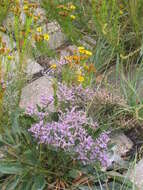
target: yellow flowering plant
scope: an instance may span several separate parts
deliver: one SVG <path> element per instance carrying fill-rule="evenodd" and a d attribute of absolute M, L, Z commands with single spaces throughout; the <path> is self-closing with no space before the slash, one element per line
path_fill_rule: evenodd
<path fill-rule="evenodd" d="M 78 1 L 70 1 L 70 0 L 59 2 L 61 1 L 54 0 L 56 1 L 46 0 L 42 0 L 42 6 L 46 11 L 47 15 L 47 19 L 50 20 L 56 20 L 60 25 L 65 34 L 66 34 L 67 38 L 75 42 L 82 36 L 80 32 L 78 32 L 76 27 L 75 25 L 77 21 L 78 23 L 79 17 L 78 19 L 78 14 L 80 6 L 77 5 L 80 4 L 76 2 Z"/>
<path fill-rule="evenodd" d="M 1 36 L 0 39 L 0 63 L 1 61 L 0 73 L 2 73 L 2 79 L 0 75 L 0 86 L 1 84 L 1 80 L 6 84 L 10 74 L 11 73 L 12 73 L 14 68 L 14 76 L 15 76 L 11 82 L 11 85 L 16 86 L 16 87 L 15 91 L 19 93 L 18 94 L 17 99 L 14 99 L 16 107 L 19 103 L 21 94 L 22 87 L 24 86 L 26 77 L 25 72 L 27 65 L 27 58 L 30 57 L 33 52 L 31 47 L 34 40 L 34 44 L 38 41 L 45 41 L 45 42 L 49 40 L 49 36 L 48 34 L 43 32 L 43 28 L 41 27 L 37 21 L 40 19 L 41 14 L 37 13 L 36 10 L 39 5 L 36 3 L 31 3 L 28 1 L 22 1 L 23 5 L 21 7 L 20 1 L 13 0 L 10 5 L 11 5 L 9 8 L 9 12 L 12 16 L 14 21 L 12 26 L 11 24 L 9 30 L 9 35 L 11 44 L 7 43 Z M 5 32 L 3 33 L 7 32 L 4 26 L 2 24 L 0 27 L 0 31 Z M 14 47 L 18 51 L 12 51 Z M 24 19 L 22 19 L 23 15 L 24 13 Z M 2 91 L 1 89 L 1 93 L 0 97 L 2 95 Z M 2 64 L 3 66 L 3 71 L 2 68 Z"/>
<path fill-rule="evenodd" d="M 86 86 L 91 85 L 94 80 L 96 71 L 94 64 L 90 63 L 90 59 L 88 59 L 92 56 L 92 52 L 91 51 L 86 49 L 85 47 L 81 46 L 77 48 L 77 49 L 73 55 L 64 57 L 65 60 L 67 64 L 63 65 L 62 68 L 62 80 L 69 84 L 73 84 L 73 83 L 77 84 L 81 84 L 84 86 Z"/>

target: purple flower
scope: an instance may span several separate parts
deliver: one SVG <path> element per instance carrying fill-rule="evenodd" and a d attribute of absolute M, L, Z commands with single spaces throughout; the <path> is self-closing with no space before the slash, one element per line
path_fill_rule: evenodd
<path fill-rule="evenodd" d="M 35 114 L 35 107 L 31 105 L 29 105 L 26 110 L 26 114 L 30 116 L 33 116 L 31 115 Z"/>
<path fill-rule="evenodd" d="M 65 102 L 66 103 L 70 101 L 74 101 L 74 97 L 75 99 L 74 94 L 72 90 L 73 89 L 68 88 L 65 84 L 59 83 L 58 84 L 58 89 L 57 96 L 59 101 L 61 102 Z"/>
<path fill-rule="evenodd" d="M 70 104 L 68 105 L 72 107 L 77 106 L 84 107 L 89 104 L 92 100 L 94 96 L 95 91 L 89 88 L 83 88 L 81 85 L 77 86 L 72 86 L 68 87 L 68 86 L 62 83 L 58 83 L 58 89 L 57 93 L 58 101 L 60 102 L 64 102 Z"/>
<path fill-rule="evenodd" d="M 67 112 L 65 113 L 61 112 L 59 117 L 59 121 L 57 122 L 52 121 L 51 123 L 44 124 L 42 120 L 38 123 L 33 125 L 29 130 L 41 145 L 42 144 L 50 145 L 58 149 L 62 149 L 66 152 L 70 152 L 72 156 L 78 160 L 79 160 L 84 164 L 89 164 L 96 161 L 97 160 L 101 162 L 101 164 L 106 165 L 107 161 L 106 151 L 107 149 L 107 144 L 110 140 L 107 133 L 102 133 L 96 141 L 88 134 L 84 127 L 84 125 L 88 124 L 88 119 L 83 111 L 77 111 L 75 107 L 71 110 L 67 110 Z"/>
<path fill-rule="evenodd" d="M 42 95 L 41 96 L 41 103 L 43 107 L 44 105 L 44 107 L 52 103 L 54 99 L 53 96 L 48 96 L 44 94 Z"/>

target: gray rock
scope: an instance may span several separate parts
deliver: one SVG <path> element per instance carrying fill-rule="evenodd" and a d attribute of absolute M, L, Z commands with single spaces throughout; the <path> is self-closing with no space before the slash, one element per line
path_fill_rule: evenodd
<path fill-rule="evenodd" d="M 21 97 L 20 106 L 20 107 L 25 109 L 26 108 L 28 107 L 26 106 L 33 105 L 31 106 L 36 106 L 36 104 L 41 105 L 40 100 L 41 102 L 41 95 L 45 94 L 45 95 L 49 96 L 53 95 L 52 80 L 51 78 L 44 76 L 40 78 L 29 84 L 23 88 Z"/>
<path fill-rule="evenodd" d="M 77 46 L 73 45 L 70 45 L 60 51 L 60 56 L 65 57 L 66 56 L 70 56 L 74 54 L 78 49 Z"/>
<path fill-rule="evenodd" d="M 33 75 L 37 73 L 38 73 L 43 70 L 43 67 L 35 61 L 30 59 L 29 58 L 27 62 L 27 66 L 26 73 L 29 75 Z"/>
<path fill-rule="evenodd" d="M 52 23 L 48 23 L 46 27 L 47 27 L 47 33 L 48 33 L 50 37 L 48 42 L 47 43 L 49 48 L 54 49 L 58 48 L 59 47 L 65 43 L 66 39 L 66 37 L 63 32 L 62 32 L 60 27 L 58 23 L 56 22 L 50 22 Z"/>
<path fill-rule="evenodd" d="M 92 39 L 91 37 L 86 35 L 85 37 L 84 35 L 84 40 L 88 43 L 93 47 L 97 46 L 96 45 L 96 41 L 93 37 Z"/>
<path fill-rule="evenodd" d="M 125 134 L 121 133 L 122 134 L 117 134 L 113 137 L 111 139 L 111 143 L 115 144 L 116 148 L 117 146 L 116 150 L 116 154 L 117 152 L 120 156 L 124 156 L 133 146 L 133 143 Z"/>
<path fill-rule="evenodd" d="M 94 49 L 93 48 L 89 43 L 84 40 L 79 40 L 79 43 L 80 45 L 85 47 L 86 48 L 90 50 Z"/>
<path fill-rule="evenodd" d="M 124 165 L 125 163 L 125 162 L 122 157 L 123 156 L 125 156 L 128 151 L 131 150 L 132 146 L 133 148 L 133 143 L 127 136 L 122 133 L 118 134 L 115 135 L 115 136 L 111 138 L 111 144 L 113 144 L 113 146 L 111 150 L 112 150 L 112 153 L 109 153 L 109 155 L 110 163 L 114 163 L 113 162 L 120 165 Z"/>
<path fill-rule="evenodd" d="M 47 46 L 48 48 L 53 50 L 56 49 L 61 46 L 66 42 L 66 37 L 64 33 L 62 31 L 58 23 L 56 22 L 52 22 L 45 24 L 43 22 L 43 25 L 41 25 L 43 35 L 44 34 L 48 34 L 49 36 L 49 40 L 47 42 L 45 41 L 47 44 Z M 31 40 L 31 43 L 34 48 L 35 46 L 35 40 Z"/>
<path fill-rule="evenodd" d="M 129 178 L 139 189 L 137 190 L 143 190 L 143 159 L 141 160 L 136 164 L 134 168 L 133 167 L 129 173 Z"/>
<path fill-rule="evenodd" d="M 61 31 L 61 28 L 59 24 L 55 21 L 47 23 L 47 27 L 46 25 L 48 31 L 50 32 L 48 33 L 53 33 L 59 31 Z"/>
<path fill-rule="evenodd" d="M 35 15 L 41 15 L 39 21 L 38 19 L 38 24 L 44 23 L 44 22 L 46 19 L 46 14 L 45 10 L 40 7 L 39 7 L 37 8 L 36 8 L 34 12 L 35 12 Z"/>

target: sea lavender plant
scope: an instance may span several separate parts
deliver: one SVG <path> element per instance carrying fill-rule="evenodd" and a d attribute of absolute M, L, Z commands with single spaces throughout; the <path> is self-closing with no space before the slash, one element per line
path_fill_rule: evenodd
<path fill-rule="evenodd" d="M 39 123 L 34 124 L 29 130 L 36 139 L 40 145 L 41 144 L 42 144 L 50 146 L 56 149 L 58 153 L 58 150 L 63 150 L 66 152 L 70 153 L 72 158 L 81 161 L 84 165 L 94 163 L 92 162 L 99 161 L 102 165 L 103 166 L 107 166 L 108 162 L 108 158 L 106 153 L 107 149 L 107 145 L 110 139 L 109 138 L 107 133 L 105 132 L 101 134 L 97 140 L 95 140 L 89 135 L 87 131 L 84 127 L 86 125 L 90 125 L 89 120 L 86 116 L 85 112 L 76 110 L 75 106 L 72 110 L 68 110 L 64 113 L 61 111 L 59 115 L 59 119 L 57 122 L 53 121 L 44 123 L 44 120 L 40 120 Z"/>
<path fill-rule="evenodd" d="M 84 108 L 91 102 L 94 96 L 95 90 L 92 89 L 88 87 L 89 88 L 83 88 L 82 85 L 74 85 L 69 87 L 65 84 L 61 83 L 58 83 L 58 86 L 57 95 L 59 103 L 64 103 L 62 102 L 68 103 L 69 107 L 72 107 L 77 106 L 81 108 L 81 107 Z"/>
<path fill-rule="evenodd" d="M 89 117 L 87 117 L 85 110 L 81 105 L 85 106 L 85 104 L 91 101 L 94 94 L 94 90 L 88 88 L 84 88 L 80 85 L 81 86 L 75 86 L 69 87 L 64 84 L 58 83 L 57 91 L 58 105 L 57 112 L 58 118 L 56 121 L 52 118 L 48 119 L 54 113 L 48 109 L 47 109 L 50 104 L 54 104 L 54 97 L 52 96 L 49 97 L 45 95 L 41 95 L 41 104 L 42 106 L 40 110 L 30 106 L 27 108 L 26 113 L 30 116 L 34 115 L 37 116 L 38 120 L 37 124 L 33 124 L 29 130 L 36 139 L 39 144 L 47 145 L 49 147 L 53 147 L 57 152 L 61 150 L 65 152 L 70 154 L 73 159 L 81 161 L 84 165 L 92 163 L 98 160 L 103 166 L 107 166 L 108 162 L 108 158 L 106 152 L 108 143 L 110 139 L 109 138 L 108 133 L 104 132 L 96 139 L 95 139 L 90 135 L 88 130 L 89 128 L 95 131 L 99 127 L 96 121 L 94 121 Z M 66 105 L 63 110 L 63 104 Z"/>

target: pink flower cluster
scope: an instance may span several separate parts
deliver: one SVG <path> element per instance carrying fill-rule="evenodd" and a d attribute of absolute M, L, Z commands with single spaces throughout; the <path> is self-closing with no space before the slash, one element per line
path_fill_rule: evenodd
<path fill-rule="evenodd" d="M 106 166 L 108 162 L 108 158 L 106 153 L 107 149 L 107 145 L 110 139 L 109 138 L 107 133 L 103 133 L 95 140 L 90 136 L 84 127 L 85 126 L 90 124 L 88 119 L 86 116 L 85 112 L 81 111 L 77 111 L 75 107 L 73 109 L 69 111 L 68 109 L 66 113 L 60 112 L 58 123 L 54 121 L 46 123 L 42 120 L 38 123 L 34 124 L 29 130 L 36 139 L 41 144 L 49 145 L 55 148 L 64 150 L 65 152 L 69 152 L 73 158 L 74 159 L 80 160 L 83 164 L 89 164 L 98 161 L 104 166 Z"/>

